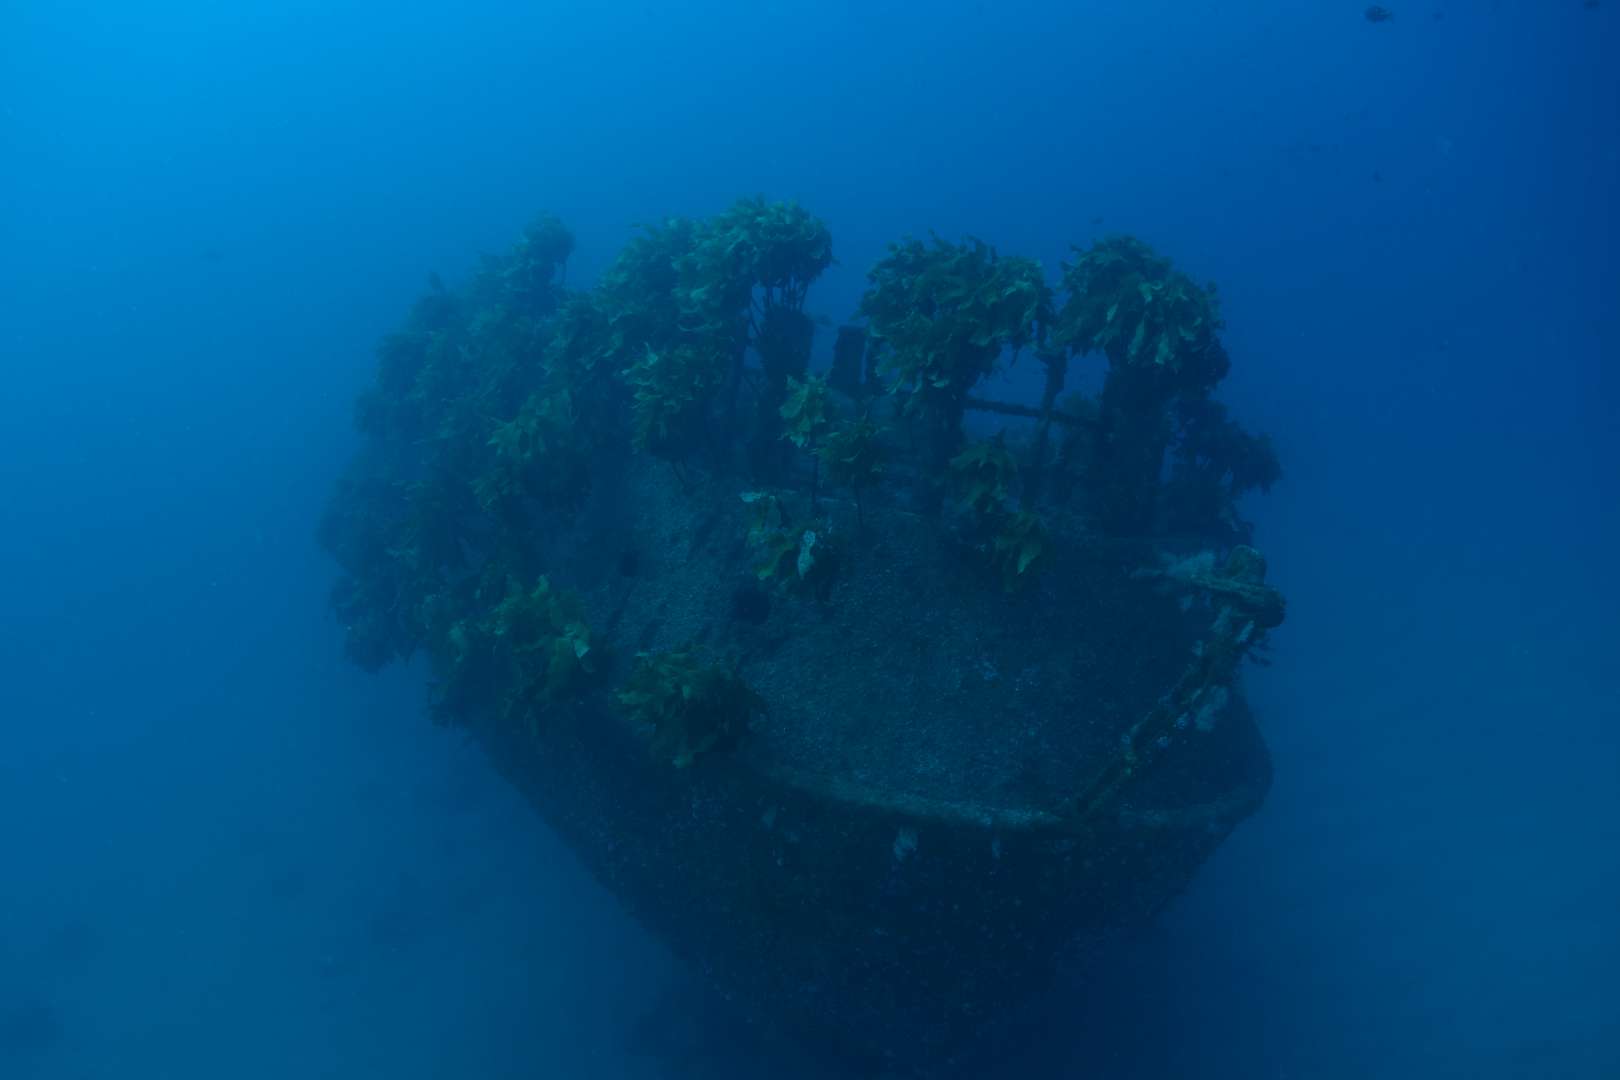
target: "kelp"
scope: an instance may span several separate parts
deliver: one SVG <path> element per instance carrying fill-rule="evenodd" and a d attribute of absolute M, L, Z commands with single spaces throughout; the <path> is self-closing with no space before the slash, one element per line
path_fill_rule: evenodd
<path fill-rule="evenodd" d="M 700 756 L 729 748 L 745 735 L 751 717 L 765 709 L 765 702 L 729 668 L 708 660 L 700 651 L 691 648 L 660 653 L 640 654 L 625 686 L 616 696 L 633 723 L 650 730 L 653 748 L 678 768 L 689 768 Z"/>
<path fill-rule="evenodd" d="M 954 244 L 934 236 L 928 245 L 912 238 L 893 245 L 868 275 L 869 286 L 859 306 L 880 351 L 879 372 L 890 381 L 890 390 L 903 398 L 905 414 L 917 420 L 927 432 L 934 467 L 942 467 L 961 442 L 961 425 L 969 391 L 991 373 L 1004 350 L 1017 350 L 1035 341 L 1049 315 L 1050 293 L 1037 262 L 1021 257 L 999 257 L 994 248 L 976 239 Z"/>

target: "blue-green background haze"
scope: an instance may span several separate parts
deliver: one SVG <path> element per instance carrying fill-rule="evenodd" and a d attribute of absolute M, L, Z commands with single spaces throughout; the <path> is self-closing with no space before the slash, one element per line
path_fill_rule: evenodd
<path fill-rule="evenodd" d="M 1117 230 L 1137 233 L 1221 289 L 1235 371 L 1224 392 L 1240 419 L 1275 436 L 1286 479 L 1250 509 L 1291 615 L 1250 686 L 1277 761 L 1276 789 L 1157 928 L 1098 960 L 1105 983 L 1061 991 L 1066 1035 L 1005 1061 L 1006 1075 L 1276 1077 L 1620 1075 L 1620 569 L 1619 223 L 1620 11 L 1530 0 L 1401 6 L 1393 23 L 1368 24 L 1356 3 L 1227 2 L 684 4 L 7 3 L 0 10 L 0 673 L 0 1076 L 659 1076 L 658 1041 L 639 1020 L 675 981 L 671 965 L 462 741 L 425 720 L 416 670 L 369 678 L 345 666 L 324 601 L 332 571 L 312 541 L 322 503 L 353 445 L 349 403 L 372 374 L 371 351 L 434 271 L 452 281 L 545 209 L 577 232 L 570 282 L 588 284 L 639 221 L 715 211 L 743 193 L 797 199 L 830 223 L 840 263 L 810 295 L 814 313 L 850 318 L 869 265 L 904 232 L 972 233 L 1056 270 L 1069 245 Z"/>

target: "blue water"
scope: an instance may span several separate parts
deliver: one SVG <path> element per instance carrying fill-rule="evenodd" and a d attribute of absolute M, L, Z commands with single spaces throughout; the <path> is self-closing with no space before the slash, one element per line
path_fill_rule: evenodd
<path fill-rule="evenodd" d="M 1070 243 L 1129 230 L 1220 285 L 1235 369 L 1222 394 L 1246 425 L 1273 433 L 1286 477 L 1248 509 L 1290 609 L 1272 658 L 1248 683 L 1277 763 L 1274 791 L 1155 928 L 1096 960 L 1106 980 L 1060 989 L 1047 1026 L 1001 1066 L 1007 1077 L 1620 1077 L 1620 274 L 1620 5 L 1544 0 L 1394 2 L 1395 19 L 1371 24 L 1357 2 L 581 4 L 81 3 L 9 0 L 0 19 L 0 1077 L 657 1077 L 757 1075 L 734 1044 L 656 1020 L 687 985 L 664 951 L 625 917 L 471 747 L 423 717 L 419 670 L 366 676 L 344 664 L 314 523 L 354 442 L 350 401 L 373 374 L 372 343 L 400 320 L 430 271 L 454 280 L 541 209 L 558 213 L 579 236 L 569 283 L 589 283 L 637 221 L 718 210 L 743 193 L 798 199 L 830 224 L 840 262 L 812 293 L 811 310 L 845 320 L 885 243 L 907 232 L 973 233 L 1055 269 Z"/>

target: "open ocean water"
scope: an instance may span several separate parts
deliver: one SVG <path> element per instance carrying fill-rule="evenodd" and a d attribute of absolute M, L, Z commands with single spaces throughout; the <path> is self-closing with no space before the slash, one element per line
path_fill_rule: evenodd
<path fill-rule="evenodd" d="M 1219 288 L 1233 370 L 1221 393 L 1237 418 L 1274 439 L 1283 479 L 1244 505 L 1290 613 L 1247 687 L 1275 761 L 1275 787 L 1154 925 L 1101 947 L 1090 982 L 1058 985 L 992 1070 L 1003 1077 L 1600 1078 L 1620 1076 L 1620 6 L 1577 0 L 1392 0 L 1387 20 L 1358 2 L 532 3 L 103 3 L 4 0 L 0 16 L 0 1078 L 823 1077 L 698 1001 L 688 974 L 597 885 L 470 742 L 426 718 L 420 663 L 369 676 L 348 664 L 327 597 L 336 570 L 313 539 L 328 496 L 356 445 L 352 400 L 374 378 L 376 341 L 399 324 L 432 273 L 455 283 L 545 210 L 575 231 L 569 286 L 593 282 L 639 222 L 716 213 L 745 194 L 797 200 L 829 224 L 837 258 L 806 306 L 836 324 L 853 318 L 868 270 L 901 235 L 979 236 L 1056 274 L 1071 245 L 1132 232 Z"/>

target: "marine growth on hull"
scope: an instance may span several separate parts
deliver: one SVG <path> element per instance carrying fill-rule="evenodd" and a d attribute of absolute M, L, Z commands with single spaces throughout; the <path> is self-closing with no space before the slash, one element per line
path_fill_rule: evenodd
<path fill-rule="evenodd" d="M 470 729 L 598 877 L 724 991 L 778 1026 L 886 1064 L 953 1061 L 1000 1010 L 1034 988 L 1066 942 L 1086 930 L 1152 914 L 1266 791 L 1270 765 L 1241 694 L 1240 667 L 1283 617 L 1238 503 L 1279 476 L 1270 442 L 1241 428 L 1214 396 L 1229 367 L 1216 295 L 1141 241 L 1122 235 L 1077 248 L 1057 272 L 974 239 L 901 239 L 870 269 L 860 306 L 835 332 L 810 301 L 834 254 L 827 226 L 797 205 L 746 198 L 711 219 L 674 219 L 640 230 L 591 289 L 564 287 L 573 236 L 546 216 L 454 290 L 437 281 L 378 350 L 378 377 L 356 407 L 364 446 L 335 494 L 320 537 L 343 571 L 332 595 L 351 659 L 369 670 L 421 653 L 431 671 L 432 716 Z M 1009 365 L 1034 368 L 1027 400 L 991 394 Z"/>

